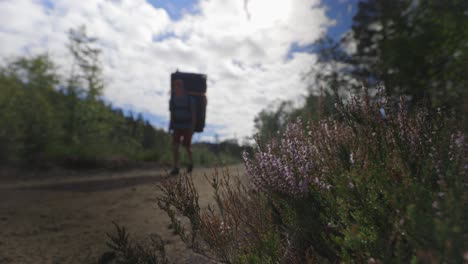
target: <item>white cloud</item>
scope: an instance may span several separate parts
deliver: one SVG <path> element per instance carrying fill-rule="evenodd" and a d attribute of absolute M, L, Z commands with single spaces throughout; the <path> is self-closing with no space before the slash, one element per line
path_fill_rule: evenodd
<path fill-rule="evenodd" d="M 130 106 L 137 111 L 142 111 L 168 118 L 168 94 L 170 73 L 178 68 L 182 71 L 196 71 L 206 73 L 209 79 L 207 123 L 221 128 L 217 131 L 222 137 L 247 136 L 253 132 L 253 118 L 261 110 L 275 100 L 295 99 L 306 91 L 306 84 L 301 81 L 300 74 L 316 61 L 314 55 L 303 53 L 295 53 L 288 59 L 288 53 L 292 44 L 307 45 L 318 39 L 331 22 L 326 16 L 324 8 L 319 7 L 319 0 L 270 1 L 266 0 L 250 0 L 245 2 L 238 0 L 202 0 L 197 4 L 195 13 L 187 13 L 174 22 L 164 9 L 154 7 L 143 0 L 53 0 L 53 8 L 47 8 L 38 0 L 2 0 L 0 4 L 0 56 L 4 58 L 21 55 L 27 50 L 31 53 L 50 52 L 66 72 L 70 63 L 65 46 L 68 30 L 84 24 L 91 35 L 98 37 L 103 53 L 104 72 L 107 83 L 104 96 L 116 106 Z"/>

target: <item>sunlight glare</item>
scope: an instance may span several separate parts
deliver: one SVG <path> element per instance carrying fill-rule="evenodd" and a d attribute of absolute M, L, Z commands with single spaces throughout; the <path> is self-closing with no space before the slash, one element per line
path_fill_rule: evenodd
<path fill-rule="evenodd" d="M 247 9 L 249 13 L 251 22 L 255 25 L 259 27 L 267 27 L 272 26 L 278 22 L 282 22 L 288 19 L 290 13 L 291 5 L 291 1 L 287 0 L 277 0 L 273 1 L 269 0 L 250 0 L 248 3 Z"/>

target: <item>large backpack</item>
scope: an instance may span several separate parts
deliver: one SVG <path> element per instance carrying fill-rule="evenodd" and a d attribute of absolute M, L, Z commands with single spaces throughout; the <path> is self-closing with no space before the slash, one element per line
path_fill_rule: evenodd
<path fill-rule="evenodd" d="M 177 71 L 171 74 L 171 87 L 173 87 L 173 82 L 176 80 L 180 80 L 183 82 L 184 88 L 189 96 L 194 99 L 195 103 L 196 117 L 194 132 L 203 132 L 205 126 L 205 122 L 207 101 L 206 95 L 207 85 L 207 76 L 203 74 L 187 73 Z M 173 124 L 174 120 L 171 119 L 170 125 L 170 129 L 174 129 Z M 171 91 L 171 102 L 173 101 L 173 94 Z M 171 107 L 175 106 L 171 103 Z M 173 110 L 178 110 L 176 109 L 170 109 Z"/>

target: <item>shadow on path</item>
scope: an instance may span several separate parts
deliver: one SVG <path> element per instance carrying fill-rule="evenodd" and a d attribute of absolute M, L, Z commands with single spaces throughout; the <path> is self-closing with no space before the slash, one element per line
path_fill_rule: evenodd
<path fill-rule="evenodd" d="M 19 187 L 19 189 L 28 190 L 37 190 L 60 191 L 85 192 L 93 192 L 106 191 L 118 189 L 126 188 L 138 185 L 157 182 L 164 178 L 162 175 L 145 175 L 141 176 L 137 176 L 120 178 L 113 178 L 93 180 L 85 181 L 67 182 L 51 183 L 32 186 L 25 186 Z"/>

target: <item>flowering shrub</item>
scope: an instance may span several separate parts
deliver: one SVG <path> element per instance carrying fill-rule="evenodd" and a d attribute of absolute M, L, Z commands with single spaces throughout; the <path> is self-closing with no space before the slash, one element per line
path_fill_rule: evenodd
<path fill-rule="evenodd" d="M 198 195 L 189 176 L 169 180 L 162 183 L 163 194 L 159 199 L 160 207 L 168 213 L 176 231 L 191 248 L 204 255 L 226 263 L 331 263 L 342 262 L 373 263 L 432 263 L 436 262 L 459 263 L 468 261 L 468 251 L 463 241 L 467 234 L 464 183 L 467 168 L 465 134 L 458 129 L 460 124 L 439 110 L 426 107 L 408 107 L 403 100 L 392 105 L 388 99 L 373 101 L 366 95 L 337 105 L 338 115 L 320 122 L 303 124 L 301 120 L 290 123 L 280 137 L 269 142 L 261 142 L 252 155 L 244 154 L 248 182 L 244 184 L 232 180 L 227 171 L 217 171 L 211 180 L 215 195 L 216 205 L 202 211 L 198 205 Z M 177 216 L 186 217 L 191 231 L 187 233 Z"/>
<path fill-rule="evenodd" d="M 258 148 L 253 156 L 243 155 L 247 170 L 256 189 L 269 193 L 274 203 L 287 204 L 285 211 L 294 210 L 295 218 L 286 225 L 289 230 L 299 230 L 293 240 L 298 243 L 293 245 L 297 255 L 304 257 L 310 251 L 333 262 L 339 260 L 363 262 L 370 261 L 400 261 L 407 262 L 411 260 L 452 261 L 463 262 L 463 235 L 467 233 L 463 228 L 466 215 L 463 209 L 464 189 L 463 181 L 466 170 L 464 133 L 456 130 L 458 125 L 438 111 L 422 107 L 410 113 L 402 99 L 396 108 L 389 104 L 371 103 L 368 96 L 354 98 L 350 103 L 338 105 L 340 116 L 317 123 L 304 125 L 300 120 L 289 124 L 281 138 Z"/>
<path fill-rule="evenodd" d="M 258 162 L 255 164 L 249 159 L 245 151 L 243 155 L 245 163 L 255 187 L 262 188 L 281 193 L 287 194 L 291 196 L 300 197 L 307 193 L 310 178 L 304 176 L 309 175 L 314 168 L 314 160 L 309 158 L 313 156 L 315 152 L 313 148 L 308 144 L 304 144 L 304 133 L 301 122 L 300 121 L 293 123 L 288 126 L 285 133 L 287 136 L 282 139 L 280 143 L 273 142 L 265 147 L 265 150 L 258 148 L 255 157 Z"/>
<path fill-rule="evenodd" d="M 233 180 L 228 170 L 216 170 L 215 174 L 209 179 L 214 191 L 216 205 L 211 205 L 205 210 L 201 210 L 198 204 L 198 194 L 193 184 L 191 176 L 185 175 L 179 178 L 169 178 L 162 182 L 160 188 L 163 193 L 158 199 L 159 206 L 169 215 L 174 231 L 193 251 L 211 259 L 227 263 L 238 263 L 263 261 L 263 263 L 268 263 L 267 259 L 274 260 L 280 258 L 280 243 L 278 235 L 274 228 L 270 212 L 265 206 L 266 201 L 262 194 L 250 192 L 238 179 Z M 184 223 L 188 223 L 189 228 L 184 227 Z"/>

